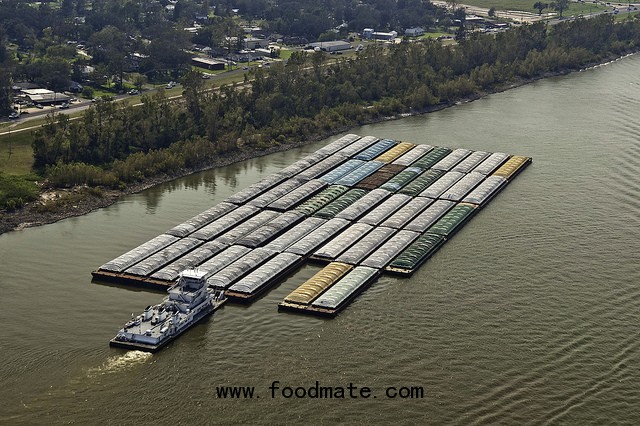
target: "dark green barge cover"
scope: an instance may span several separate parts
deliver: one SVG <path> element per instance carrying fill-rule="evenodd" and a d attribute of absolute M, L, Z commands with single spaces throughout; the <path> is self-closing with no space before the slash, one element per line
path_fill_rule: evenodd
<path fill-rule="evenodd" d="M 333 218 L 339 213 L 345 209 L 350 206 L 363 196 L 367 194 L 368 191 L 361 189 L 352 189 L 347 192 L 338 198 L 315 213 L 315 216 L 327 219 Z"/>
<path fill-rule="evenodd" d="M 440 247 L 444 243 L 445 237 L 441 235 L 429 233 L 426 233 L 422 235 L 401 253 L 390 263 L 389 268 L 394 268 L 409 271 L 411 271 L 418 267 L 422 262 L 432 256 Z"/>
<path fill-rule="evenodd" d="M 442 235 L 446 237 L 454 233 L 457 228 L 471 215 L 475 212 L 476 206 L 472 204 L 462 203 L 455 206 L 432 226 L 427 232 Z"/>

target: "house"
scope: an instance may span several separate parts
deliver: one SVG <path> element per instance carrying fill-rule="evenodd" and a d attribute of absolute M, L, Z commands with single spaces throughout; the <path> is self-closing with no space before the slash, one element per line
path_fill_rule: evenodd
<path fill-rule="evenodd" d="M 226 61 L 216 59 L 199 57 L 192 57 L 191 61 L 192 65 L 210 70 L 224 70 L 226 66 Z"/>
<path fill-rule="evenodd" d="M 249 50 L 253 50 L 259 48 L 267 48 L 269 44 L 269 40 L 265 39 L 258 38 L 254 38 L 250 37 L 243 40 L 244 48 L 244 49 Z"/>
<path fill-rule="evenodd" d="M 92 74 L 94 71 L 95 73 L 95 67 L 88 65 L 83 65 L 79 66 L 80 73 L 84 76 L 86 76 Z"/>
<path fill-rule="evenodd" d="M 396 38 L 398 34 L 396 31 L 386 32 L 377 32 L 373 30 L 375 29 L 369 28 L 365 28 L 362 33 L 362 37 L 366 39 L 381 40 L 388 41 L 392 40 Z"/>
<path fill-rule="evenodd" d="M 423 28 L 419 27 L 415 27 L 413 28 L 409 28 L 405 30 L 405 36 L 412 37 L 418 37 L 422 35 L 424 35 L 425 31 Z"/>
<path fill-rule="evenodd" d="M 257 26 L 246 26 L 242 28 L 245 34 L 255 34 L 260 33 L 262 32 L 262 28 Z"/>
<path fill-rule="evenodd" d="M 83 85 L 77 82 L 73 81 L 71 81 L 68 90 L 71 92 L 78 93 L 82 92 L 83 88 Z"/>
<path fill-rule="evenodd" d="M 227 59 L 237 62 L 249 62 L 263 59 L 263 53 L 255 51 L 243 51 L 245 50 L 239 52 L 227 55 Z"/>

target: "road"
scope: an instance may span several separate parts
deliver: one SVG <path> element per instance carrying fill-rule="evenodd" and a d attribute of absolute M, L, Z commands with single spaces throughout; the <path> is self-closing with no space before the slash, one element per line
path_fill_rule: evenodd
<path fill-rule="evenodd" d="M 40 109 L 33 107 L 27 109 L 19 118 L 11 120 L 11 124 L 4 130 L 0 131 L 0 136 L 35 130 L 43 126 L 41 124 L 14 129 L 18 125 L 37 119 L 52 113 L 58 113 L 69 114 L 83 111 L 89 108 L 94 103 L 89 100 L 81 99 L 77 101 L 70 103 L 69 108 L 63 109 L 53 106 Z M 240 68 L 223 73 L 212 75 L 207 81 L 214 81 L 223 77 L 228 77 L 243 74 L 247 71 Z M 141 99 L 137 96 L 133 97 L 127 94 L 113 96 L 113 101 L 121 101 L 134 98 Z M 162 86 L 157 88 L 151 88 L 144 90 L 144 94 L 150 94 L 163 88 Z M 170 99 L 177 99 L 183 96 L 181 94 L 168 97 Z M 70 120 L 76 120 L 81 118 L 81 116 L 70 117 Z M 142 105 L 141 101 L 133 104 L 133 106 L 137 106 Z M 181 87 L 179 84 L 174 87 Z"/>
<path fill-rule="evenodd" d="M 574 18 L 570 16 L 560 19 L 556 11 L 540 14 L 524 11 L 504 10 L 495 10 L 495 18 L 508 19 L 517 23 L 532 23 L 540 21 L 547 21 L 552 25 Z M 599 11 L 585 14 L 581 17 L 588 18 L 600 15 L 606 13 L 612 14 L 617 9 L 619 14 L 638 12 L 636 11 L 640 10 L 640 4 L 632 3 L 605 2 L 599 1 L 596 2 L 587 0 L 582 1 L 576 0 L 571 0 L 572 2 L 585 4 L 594 3 L 606 8 L 604 11 Z M 468 15 L 473 15 L 489 17 L 489 9 L 460 3 L 456 6 L 463 8 Z M 449 7 L 449 2 L 438 0 L 434 0 L 433 4 L 444 7 Z"/>

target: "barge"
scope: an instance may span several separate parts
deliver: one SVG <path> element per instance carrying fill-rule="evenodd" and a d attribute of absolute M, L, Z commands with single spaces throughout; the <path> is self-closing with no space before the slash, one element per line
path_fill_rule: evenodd
<path fill-rule="evenodd" d="M 307 261 L 346 265 L 348 271 L 303 303 L 285 299 L 281 309 L 332 316 L 344 308 L 382 273 L 409 275 L 415 271 L 521 172 L 531 161 L 530 157 L 404 142 L 350 134 L 340 138 L 285 168 L 233 194 L 218 204 L 106 263 L 92 273 L 97 280 L 162 289 L 170 288 L 183 271 L 198 268 L 210 288 L 225 292 L 229 301 L 245 303 L 253 301 L 294 273 Z"/>
<path fill-rule="evenodd" d="M 374 282 L 375 282 L 381 273 L 379 269 L 365 266 L 357 266 L 344 275 L 343 277 L 332 281 L 329 287 L 323 292 L 319 296 L 315 296 L 310 303 L 294 303 L 286 299 L 277 306 L 280 311 L 287 311 L 326 317 L 334 317 L 347 306 L 361 293 Z"/>

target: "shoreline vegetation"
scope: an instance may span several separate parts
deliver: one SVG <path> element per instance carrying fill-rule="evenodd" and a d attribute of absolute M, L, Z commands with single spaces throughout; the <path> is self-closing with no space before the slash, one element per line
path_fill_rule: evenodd
<path fill-rule="evenodd" d="M 611 16 L 604 16 L 592 19 L 580 19 L 551 27 L 541 23 L 523 26 L 494 36 L 473 34 L 452 48 L 430 41 L 366 49 L 355 58 L 324 66 L 322 53 L 294 54 L 287 64 L 253 71 L 251 80 L 242 85 L 222 87 L 219 93 L 202 93 L 199 74 L 187 75 L 183 82 L 185 90 L 181 102 L 169 102 L 162 92 L 143 99 L 144 105 L 138 108 L 101 101 L 81 119 L 71 123 L 65 115 L 60 115 L 37 132 L 34 141 L 34 168 L 47 179 L 42 191 L 31 199 L 26 194 L 0 213 L 0 233 L 55 222 L 64 218 L 81 215 L 116 202 L 123 196 L 197 172 L 296 147 L 347 131 L 357 126 L 436 111 L 546 78 L 577 71 L 636 52 L 640 46 L 640 20 L 615 24 Z M 16 193 L 21 195 L 18 181 Z"/>

